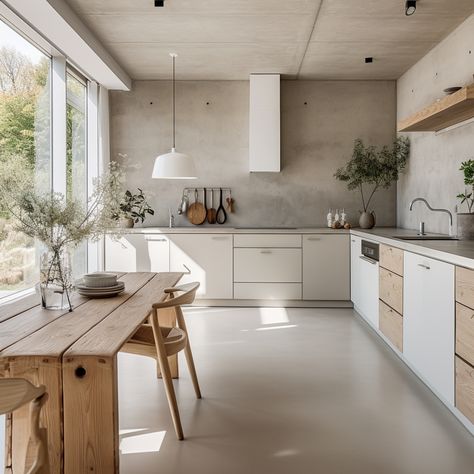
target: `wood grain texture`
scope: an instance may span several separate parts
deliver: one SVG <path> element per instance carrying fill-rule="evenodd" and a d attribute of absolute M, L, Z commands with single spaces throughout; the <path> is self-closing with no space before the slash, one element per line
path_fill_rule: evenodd
<path fill-rule="evenodd" d="M 61 318 L 57 318 L 52 322 L 14 344 L 0 353 L 0 357 L 25 356 L 47 356 L 60 357 L 70 346 L 84 335 L 89 330 L 119 307 L 152 279 L 155 274 L 146 272 L 147 273 L 130 273 L 120 278 L 125 284 L 125 291 L 116 297 L 100 299 L 88 299 L 72 312 L 66 312 Z"/>
<path fill-rule="evenodd" d="M 474 424 L 474 367 L 465 362 L 460 358 L 456 356 L 456 407 Z"/>
<path fill-rule="evenodd" d="M 87 356 L 113 357 L 127 341 L 147 319 L 152 305 L 165 297 L 164 290 L 175 285 L 180 279 L 183 273 L 157 273 L 148 283 L 135 294 L 133 298 L 126 301 L 114 311 L 111 317 L 106 318 L 96 325 L 67 350 L 63 357 Z"/>
<path fill-rule="evenodd" d="M 118 413 L 116 357 L 108 358 L 82 357 L 66 358 L 63 363 L 64 405 L 64 469 L 64 473 L 86 473 L 91 472 L 99 474 L 118 473 Z M 77 368 L 83 370 L 84 376 L 77 376 Z"/>
<path fill-rule="evenodd" d="M 40 297 L 36 293 L 27 296 L 16 299 L 6 304 L 1 305 L 0 310 L 0 322 L 6 321 L 12 317 L 17 315 L 40 304 Z"/>
<path fill-rule="evenodd" d="M 459 303 L 456 303 L 456 353 L 468 362 L 474 366 L 474 310 L 467 307 Z"/>
<path fill-rule="evenodd" d="M 379 275 L 379 298 L 388 305 L 400 314 L 403 314 L 403 278 L 400 276 L 381 267 L 380 266 Z"/>
<path fill-rule="evenodd" d="M 382 301 L 380 301 L 379 310 L 379 328 L 381 331 L 392 343 L 400 352 L 403 352 L 403 317 L 398 313 L 387 305 Z"/>
<path fill-rule="evenodd" d="M 40 420 L 42 425 L 48 433 L 48 449 L 51 474 L 62 473 L 62 457 L 63 451 L 62 428 L 62 384 L 61 361 L 53 358 L 37 357 L 13 357 L 8 360 L 6 375 L 10 377 L 17 377 L 24 378 L 35 385 L 43 385 L 47 387 L 48 397 L 42 409 Z M 28 406 L 24 406 L 15 411 L 12 415 L 11 442 L 11 464 L 14 472 L 25 472 L 25 461 L 27 453 L 30 428 L 30 415 Z"/>
<path fill-rule="evenodd" d="M 403 250 L 394 247 L 381 244 L 380 247 L 380 266 L 388 270 L 401 276 L 403 276 L 403 268 L 404 254 Z"/>
<path fill-rule="evenodd" d="M 397 129 L 400 132 L 429 131 L 438 131 L 474 117 L 474 83 L 452 94 L 444 97 L 409 117 L 398 122 Z"/>
<path fill-rule="evenodd" d="M 474 270 L 472 270 L 457 266 L 456 269 L 456 300 L 466 306 L 474 309 Z"/>

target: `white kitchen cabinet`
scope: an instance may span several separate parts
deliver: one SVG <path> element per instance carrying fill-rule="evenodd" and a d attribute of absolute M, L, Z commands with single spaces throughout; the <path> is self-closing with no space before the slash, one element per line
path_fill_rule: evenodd
<path fill-rule="evenodd" d="M 378 261 L 373 260 L 362 255 L 358 255 L 359 268 L 358 273 L 360 289 L 358 310 L 362 317 L 372 326 L 377 329 L 379 328 L 379 266 Z"/>
<path fill-rule="evenodd" d="M 301 248 L 234 248 L 234 282 L 263 283 L 301 283 L 302 279 Z"/>
<path fill-rule="evenodd" d="M 280 172 L 280 149 L 281 145 L 280 132 L 280 74 L 250 74 L 250 81 L 249 131 L 249 168 L 251 172 Z"/>
<path fill-rule="evenodd" d="M 450 264 L 424 257 L 405 251 L 404 260 L 404 278 L 403 335 L 404 357 L 425 381 L 430 386 L 450 404 L 454 404 L 455 368 L 454 354 L 455 350 L 455 327 L 454 266 Z"/>
<path fill-rule="evenodd" d="M 361 261 L 359 257 L 361 256 L 361 238 L 351 234 L 351 255 L 350 259 L 351 265 L 350 271 L 351 277 L 351 299 L 353 303 L 356 310 L 359 308 L 361 299 L 361 288 L 360 271 L 360 267 Z"/>
<path fill-rule="evenodd" d="M 349 235 L 340 235 L 315 234 L 311 235 L 303 235 L 303 300 L 350 300 L 350 256 Z"/>
<path fill-rule="evenodd" d="M 124 235 L 117 239 L 107 236 L 105 239 L 105 270 L 121 272 L 165 272 L 169 271 L 169 241 L 165 236 L 161 235 L 131 233 Z"/>
<path fill-rule="evenodd" d="M 219 299 L 231 299 L 233 295 L 233 263 L 232 259 L 233 245 L 232 234 L 168 234 L 170 245 L 170 271 L 188 272 L 180 282 L 185 283 L 193 281 L 199 281 L 201 285 L 197 293 L 198 298 Z"/>

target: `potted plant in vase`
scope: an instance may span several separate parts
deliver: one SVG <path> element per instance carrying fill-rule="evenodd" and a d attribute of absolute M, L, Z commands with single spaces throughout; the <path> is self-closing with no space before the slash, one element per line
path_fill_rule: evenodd
<path fill-rule="evenodd" d="M 468 213 L 457 213 L 457 235 L 459 239 L 465 240 L 470 239 L 468 240 L 474 239 L 474 215 L 473 211 L 474 203 L 474 159 L 469 159 L 468 161 L 462 162 L 460 169 L 464 175 L 464 184 L 469 187 L 465 189 L 464 193 L 457 194 L 457 198 L 461 200 L 461 204 L 466 204 L 468 209 Z"/>
<path fill-rule="evenodd" d="M 147 215 L 154 215 L 154 211 L 148 203 L 142 189 L 138 188 L 138 194 L 133 194 L 128 190 L 126 190 L 121 199 L 119 206 L 119 211 L 113 215 L 114 220 L 119 221 L 120 226 L 124 228 L 133 228 L 135 223 L 139 222 L 143 223 Z"/>
<path fill-rule="evenodd" d="M 118 176 L 121 172 L 115 163 L 111 163 L 108 171 L 96 181 L 94 191 L 87 205 L 75 199 L 67 198 L 60 193 L 35 191 L 33 173 L 22 173 L 18 171 L 21 167 L 13 166 L 11 162 L 0 162 L 0 207 L 3 213 L 9 216 L 14 221 L 13 229 L 39 241 L 43 247 L 40 257 L 40 281 L 37 288 L 41 296 L 42 306 L 47 309 L 73 309 L 71 294 L 73 286 L 70 251 L 87 239 L 95 240 L 103 236 L 113 225 L 112 215 L 117 212 L 119 202 L 116 185 L 119 181 Z"/>
<path fill-rule="evenodd" d="M 385 146 L 379 150 L 372 146 L 365 146 L 361 139 L 356 139 L 351 160 L 343 167 L 339 168 L 334 175 L 338 180 L 346 182 L 349 190 L 359 190 L 361 197 L 363 211 L 360 211 L 359 226 L 366 229 L 374 228 L 376 217 L 374 211 L 370 209 L 370 204 L 374 195 L 378 189 L 383 188 L 384 189 L 389 188 L 392 183 L 398 180 L 399 174 L 405 167 L 408 159 L 410 147 L 408 138 L 404 137 L 398 137 L 393 143 L 391 148 Z"/>

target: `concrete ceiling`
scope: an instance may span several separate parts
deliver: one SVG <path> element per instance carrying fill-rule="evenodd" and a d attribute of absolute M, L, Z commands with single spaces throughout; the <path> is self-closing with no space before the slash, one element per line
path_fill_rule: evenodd
<path fill-rule="evenodd" d="M 164 8 L 154 8 L 154 0 L 66 0 L 134 80 L 170 78 L 170 52 L 178 52 L 177 79 L 202 80 L 217 79 L 230 80 L 247 79 L 250 73 L 261 72 L 280 73 L 289 78 L 354 80 L 359 79 L 396 79 L 474 11 L 474 0 L 418 0 L 418 11 L 411 17 L 404 16 L 404 0 L 165 0 Z M 366 56 L 375 57 L 372 64 L 363 63 Z"/>

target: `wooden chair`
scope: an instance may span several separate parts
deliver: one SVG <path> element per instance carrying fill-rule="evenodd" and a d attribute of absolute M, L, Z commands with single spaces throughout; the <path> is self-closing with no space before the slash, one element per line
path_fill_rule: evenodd
<path fill-rule="evenodd" d="M 168 358 L 184 350 L 197 399 L 201 399 L 201 394 L 194 363 L 186 326 L 181 306 L 185 304 L 191 304 L 194 300 L 199 283 L 195 282 L 164 290 L 170 297 L 163 302 L 154 304 L 149 319 L 149 323 L 142 325 L 130 340 L 123 347 L 121 351 L 153 357 L 157 359 L 163 380 L 176 434 L 179 440 L 184 439 Z M 159 310 L 173 309 L 176 315 L 177 327 L 170 327 L 160 326 L 158 315 Z"/>
<path fill-rule="evenodd" d="M 26 380 L 17 378 L 5 378 L 0 380 L 0 415 L 7 414 L 28 403 L 30 404 L 30 435 L 26 454 L 25 467 L 25 473 L 30 474 L 49 474 L 49 460 L 46 428 L 40 428 L 39 420 L 41 409 L 48 397 L 45 386 L 36 387 Z M 11 472 L 7 466 L 5 472 Z"/>

